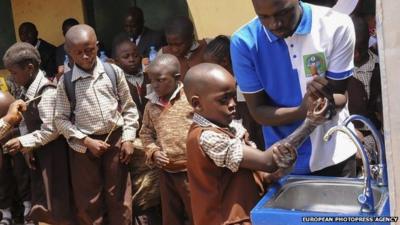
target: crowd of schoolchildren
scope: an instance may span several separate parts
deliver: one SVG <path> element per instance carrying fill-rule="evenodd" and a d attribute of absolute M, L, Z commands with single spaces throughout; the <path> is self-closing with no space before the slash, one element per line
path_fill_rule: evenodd
<path fill-rule="evenodd" d="M 123 23 L 123 31 L 115 37 L 109 59 L 102 61 L 98 56 L 98 40 L 94 29 L 71 18 L 64 21 L 62 27 L 65 43 L 57 47 L 41 39 L 34 24 L 30 22 L 22 23 L 19 28 L 20 42 L 13 44 L 3 56 L 4 65 L 12 74 L 7 79 L 8 89 L 14 98 L 24 100 L 27 108 L 23 113 L 23 121 L 1 139 L 0 182 L 0 225 L 10 225 L 22 218 L 23 224 L 36 224 L 40 222 L 57 225 L 96 224 L 125 225 L 244 224 L 250 224 L 249 213 L 266 190 L 267 185 L 288 174 L 296 159 L 296 150 L 290 144 L 278 143 L 270 147 L 270 151 L 258 151 L 265 149 L 261 128 L 251 116 L 243 96 L 238 90 L 233 72 L 230 54 L 230 37 L 221 35 L 212 39 L 196 40 L 193 22 L 188 17 L 176 17 L 168 20 L 163 34 L 144 26 L 144 17 L 141 9 L 133 7 L 128 10 Z M 371 41 L 376 34 L 369 15 L 353 13 L 352 17 L 356 33 L 354 76 L 348 82 L 348 107 L 351 114 L 361 114 L 371 119 L 378 127 L 382 129 L 382 112 L 378 53 L 376 43 Z M 368 148 L 371 160 L 376 160 L 375 144 L 369 131 L 359 124 L 355 124 L 358 134 Z M 157 57 L 148 62 L 151 46 L 158 51 Z"/>

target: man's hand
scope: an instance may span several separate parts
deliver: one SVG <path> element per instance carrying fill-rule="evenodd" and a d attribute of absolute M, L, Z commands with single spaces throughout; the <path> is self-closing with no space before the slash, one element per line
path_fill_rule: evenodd
<path fill-rule="evenodd" d="M 315 100 L 319 98 L 326 98 L 330 101 L 334 102 L 333 93 L 333 89 L 326 78 L 319 76 L 314 76 L 312 81 L 308 83 L 307 84 L 307 93 Z"/>
<path fill-rule="evenodd" d="M 6 152 L 11 155 L 15 155 L 19 150 L 20 152 L 23 147 L 20 142 L 18 138 L 14 138 L 10 140 L 9 140 L 3 147 Z"/>
<path fill-rule="evenodd" d="M 35 161 L 35 159 L 32 152 L 28 153 L 23 154 L 28 167 L 33 170 L 36 170 Z"/>
<path fill-rule="evenodd" d="M 169 163 L 169 159 L 166 153 L 162 151 L 156 151 L 155 153 L 154 151 L 153 158 L 157 167 L 161 168 L 165 166 Z"/>
<path fill-rule="evenodd" d="M 3 119 L 12 126 L 13 126 L 19 123 L 22 119 L 21 111 L 22 112 L 23 112 L 27 110 L 27 106 L 24 101 L 20 100 L 17 100 L 11 104 L 6 115 L 5 115 Z"/>
<path fill-rule="evenodd" d="M 297 158 L 297 154 L 296 150 L 293 146 L 288 143 L 276 143 L 272 148 L 273 154 L 273 158 L 275 162 L 279 168 L 288 168 L 292 166 L 295 162 Z"/>
<path fill-rule="evenodd" d="M 302 115 L 306 116 L 308 111 L 312 105 L 313 99 L 307 91 L 304 96 L 301 104 L 298 109 L 300 110 Z"/>
<path fill-rule="evenodd" d="M 122 143 L 120 155 L 120 159 L 121 163 L 127 164 L 131 161 L 133 154 L 134 150 L 133 143 L 130 141 L 126 141 Z"/>
<path fill-rule="evenodd" d="M 110 145 L 103 141 L 90 138 L 91 137 L 86 137 L 83 142 L 83 143 L 94 156 L 98 158 L 101 157 L 110 146 Z"/>

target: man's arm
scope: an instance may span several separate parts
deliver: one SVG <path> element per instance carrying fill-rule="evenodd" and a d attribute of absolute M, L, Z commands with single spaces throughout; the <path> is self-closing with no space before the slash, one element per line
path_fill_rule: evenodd
<path fill-rule="evenodd" d="M 333 99 L 335 102 L 336 109 L 340 110 L 347 104 L 347 98 L 345 94 L 347 86 L 348 79 L 338 80 L 334 80 L 322 77 L 315 77 L 307 86 L 307 91 L 300 106 L 294 107 L 277 107 L 269 105 L 267 95 L 263 90 L 255 93 L 248 94 L 244 94 L 250 113 L 257 122 L 263 125 L 277 126 L 291 123 L 305 119 L 309 105 L 312 100 L 320 97 L 324 98 Z"/>
<path fill-rule="evenodd" d="M 292 123 L 296 121 L 304 119 L 307 111 L 306 102 L 302 103 L 299 107 L 277 107 L 269 105 L 267 101 L 268 97 L 266 93 L 263 90 L 258 92 L 249 94 L 244 93 L 244 96 L 251 115 L 259 124 L 266 125 L 277 126 Z"/>

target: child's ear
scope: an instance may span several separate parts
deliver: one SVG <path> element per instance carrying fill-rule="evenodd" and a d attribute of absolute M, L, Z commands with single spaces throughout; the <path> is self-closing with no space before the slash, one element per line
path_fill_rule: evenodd
<path fill-rule="evenodd" d="M 201 104 L 199 100 L 199 97 L 197 96 L 192 96 L 191 98 L 191 102 L 190 102 L 192 107 L 193 107 L 195 111 L 200 112 L 202 109 Z"/>

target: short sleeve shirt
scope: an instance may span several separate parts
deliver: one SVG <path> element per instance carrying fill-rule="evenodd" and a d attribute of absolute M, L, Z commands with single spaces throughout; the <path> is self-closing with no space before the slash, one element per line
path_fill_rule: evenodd
<path fill-rule="evenodd" d="M 257 17 L 234 33 L 231 43 L 231 52 L 233 68 L 239 86 L 243 93 L 256 93 L 264 90 L 268 97 L 268 105 L 279 107 L 294 107 L 300 105 L 306 90 L 306 83 L 312 79 L 310 66 L 315 65 L 320 75 L 335 80 L 345 79 L 353 75 L 353 60 L 355 37 L 353 24 L 349 16 L 334 11 L 329 8 L 317 6 L 300 2 L 303 12 L 299 25 L 293 35 L 284 39 L 277 37 L 264 26 Z M 320 126 L 311 134 L 309 139 L 299 148 L 297 160 L 293 174 L 305 174 L 322 169 L 341 162 L 353 155 L 356 150 L 347 137 L 342 134 L 338 134 L 328 142 L 324 143 L 322 138 L 327 129 L 338 124 L 348 116 L 348 110 L 344 109 L 331 120 Z M 268 147 L 292 133 L 303 121 L 281 126 L 263 126 L 264 141 Z"/>

